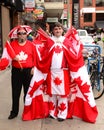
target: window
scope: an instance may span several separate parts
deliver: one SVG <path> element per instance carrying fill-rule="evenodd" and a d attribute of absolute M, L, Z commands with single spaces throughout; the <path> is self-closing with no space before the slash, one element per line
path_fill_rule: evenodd
<path fill-rule="evenodd" d="M 97 7 L 101 7 L 104 6 L 104 0 L 96 0 L 96 5 Z"/>
<path fill-rule="evenodd" d="M 84 22 L 92 22 L 92 13 L 85 13 L 84 16 Z"/>
<path fill-rule="evenodd" d="M 92 0 L 84 0 L 84 6 L 92 6 Z"/>
<path fill-rule="evenodd" d="M 96 16 L 96 21 L 104 21 L 104 13 L 97 13 Z"/>
<path fill-rule="evenodd" d="M 86 36 L 86 32 L 85 31 L 81 31 L 77 33 L 79 34 L 77 35 L 82 36 Z"/>

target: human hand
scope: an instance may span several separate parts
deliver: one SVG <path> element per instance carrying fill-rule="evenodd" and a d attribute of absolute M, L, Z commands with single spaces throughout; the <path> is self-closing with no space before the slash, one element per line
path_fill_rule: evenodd
<path fill-rule="evenodd" d="M 14 60 L 19 61 L 19 57 L 16 55 L 14 59 Z"/>
<path fill-rule="evenodd" d="M 35 74 L 34 73 L 34 68 L 32 68 L 31 71 L 31 75 Z"/>

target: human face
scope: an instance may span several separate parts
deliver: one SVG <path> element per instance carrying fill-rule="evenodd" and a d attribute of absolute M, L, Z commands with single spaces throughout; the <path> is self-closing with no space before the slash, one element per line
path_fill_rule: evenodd
<path fill-rule="evenodd" d="M 24 29 L 21 29 L 17 32 L 18 40 L 19 43 L 24 43 L 27 39 L 27 33 Z"/>
<path fill-rule="evenodd" d="M 62 27 L 54 27 L 53 31 L 53 35 L 57 37 L 58 37 L 62 36 L 63 31 Z"/>

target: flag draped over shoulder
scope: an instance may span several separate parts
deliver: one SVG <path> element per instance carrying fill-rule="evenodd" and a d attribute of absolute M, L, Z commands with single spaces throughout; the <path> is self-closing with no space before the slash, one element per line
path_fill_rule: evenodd
<path fill-rule="evenodd" d="M 70 29 L 72 30 L 67 30 L 69 31 L 65 34 L 66 38 L 64 42 L 65 42 L 69 41 L 70 45 L 69 49 L 64 43 L 63 47 L 65 56 L 67 60 L 70 71 L 69 73 L 71 77 L 71 82 L 70 86 L 69 86 L 71 90 L 68 99 L 68 113 L 67 118 L 75 118 L 73 117 L 79 118 L 87 122 L 94 123 L 96 122 L 96 117 L 97 119 L 98 112 L 95 101 L 93 96 L 92 89 L 91 87 L 89 78 L 86 67 L 85 67 L 83 58 L 82 53 L 82 51 L 83 47 L 78 38 L 76 30 L 73 28 Z M 27 94 L 22 117 L 23 120 L 32 120 L 34 119 L 47 117 L 49 113 L 48 104 L 48 100 L 46 97 L 48 96 L 44 93 L 45 87 L 45 82 L 49 69 L 53 51 L 52 48 L 53 44 L 52 40 L 48 38 L 48 43 L 47 47 L 51 47 L 51 48 L 48 52 L 47 58 L 46 56 L 41 62 L 40 60 L 41 65 L 38 71 L 37 67 L 35 68 L 34 75 L 30 84 L 30 86 Z M 39 109 L 41 106 L 41 112 L 40 109 Z M 38 78 L 35 77 L 38 76 Z M 50 46 L 49 44 L 50 42 Z"/>
<path fill-rule="evenodd" d="M 71 85 L 70 83 L 71 91 L 69 101 L 69 107 L 68 118 L 76 117 L 80 118 L 85 121 L 88 122 L 95 123 L 97 118 L 98 112 L 94 98 L 91 85 L 90 82 L 86 67 L 85 66 L 82 53 L 83 46 L 79 39 L 76 29 L 72 27 L 73 28 L 69 29 L 65 36 L 71 41 L 74 48 L 74 51 L 70 51 L 66 49 L 65 48 L 65 52 L 64 50 L 67 59 L 70 70 L 70 74 L 72 81 Z M 72 54 L 72 55 L 70 54 L 71 52 Z"/>

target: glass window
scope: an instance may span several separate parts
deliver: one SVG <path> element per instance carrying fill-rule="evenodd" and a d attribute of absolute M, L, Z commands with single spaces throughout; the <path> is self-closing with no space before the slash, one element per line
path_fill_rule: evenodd
<path fill-rule="evenodd" d="M 86 36 L 86 32 L 85 31 L 81 31 L 77 33 L 79 34 L 77 35 L 82 36 Z"/>
<path fill-rule="evenodd" d="M 104 21 L 104 13 L 96 13 L 96 21 Z"/>
<path fill-rule="evenodd" d="M 92 0 L 84 0 L 84 6 L 92 6 Z"/>
<path fill-rule="evenodd" d="M 96 0 L 96 6 L 99 7 L 104 6 L 104 0 Z"/>
<path fill-rule="evenodd" d="M 92 22 L 92 13 L 85 13 L 84 16 L 84 22 Z"/>

